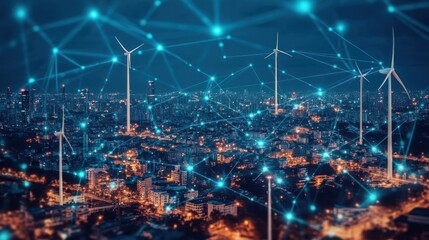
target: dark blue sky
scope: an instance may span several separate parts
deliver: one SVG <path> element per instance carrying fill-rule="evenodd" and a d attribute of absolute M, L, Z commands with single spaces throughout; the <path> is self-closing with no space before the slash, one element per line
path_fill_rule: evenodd
<path fill-rule="evenodd" d="M 146 93 L 147 80 L 156 79 L 157 90 L 164 92 L 180 90 L 188 91 L 212 89 L 246 89 L 272 91 L 273 69 L 268 67 L 275 60 L 263 58 L 275 47 L 275 36 L 278 31 L 280 49 L 290 52 L 294 57 L 279 56 L 280 88 L 283 92 L 311 90 L 315 88 L 334 90 L 358 90 L 358 81 L 352 79 L 355 59 L 362 69 L 380 68 L 379 61 L 391 62 L 392 26 L 396 34 L 396 70 L 410 90 L 427 89 L 429 85 L 429 5 L 426 1 L 340 0 L 292 0 L 288 1 L 268 0 L 232 0 L 90 1 L 59 1 L 55 0 L 23 1 L 4 0 L 0 9 L 1 16 L 0 57 L 0 89 L 11 86 L 14 91 L 26 86 L 29 78 L 34 78 L 36 87 L 53 92 L 60 83 L 67 83 L 69 92 L 87 86 L 92 92 L 113 92 L 125 92 L 125 56 L 113 36 L 118 37 L 127 48 L 131 49 L 143 42 L 142 53 L 135 52 L 132 56 L 132 66 L 137 69 L 131 73 L 131 89 L 136 93 Z M 377 89 L 384 77 L 376 73 L 369 76 L 369 89 Z M 59 53 L 55 56 L 51 50 L 56 47 Z M 118 63 L 111 63 L 114 56 L 118 59 Z M 215 82 L 209 82 L 211 76 L 215 76 Z M 400 86 L 395 83 L 394 88 L 399 90 Z"/>

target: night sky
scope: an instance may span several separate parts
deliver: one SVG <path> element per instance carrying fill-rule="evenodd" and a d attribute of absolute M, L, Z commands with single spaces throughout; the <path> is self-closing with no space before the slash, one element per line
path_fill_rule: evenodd
<path fill-rule="evenodd" d="M 302 91 L 312 91 L 318 88 L 334 91 L 358 90 L 358 81 L 354 78 L 355 60 L 364 71 L 375 68 L 369 78 L 370 82 L 365 89 L 376 90 L 384 77 L 375 71 L 390 64 L 392 47 L 392 26 L 395 30 L 396 40 L 396 70 L 409 90 L 427 89 L 429 85 L 429 7 L 428 1 L 348 0 L 291 0 L 287 1 L 273 0 L 178 0 L 144 1 L 140 0 L 108 1 L 61 1 L 55 0 L 21 1 L 2 0 L 0 11 L 0 88 L 3 93 L 8 85 L 15 91 L 28 86 L 29 79 L 34 79 L 34 86 L 42 91 L 57 92 L 61 83 L 67 83 L 67 92 L 86 87 L 93 92 L 126 92 L 126 59 L 114 36 L 118 37 L 129 50 L 144 42 L 140 54 L 137 50 L 132 56 L 132 66 L 137 69 L 131 73 L 131 88 L 134 93 L 145 94 L 148 80 L 156 80 L 157 92 L 212 90 L 240 90 L 245 89 L 270 92 L 273 88 L 273 69 L 267 65 L 275 63 L 273 58 L 264 59 L 275 46 L 276 32 L 279 32 L 279 49 L 292 54 L 293 58 L 283 55 L 279 55 L 279 86 L 281 92 Z M 394 82 L 394 89 L 401 90 L 400 85 Z M 58 48 L 58 54 L 53 53 L 54 48 Z"/>

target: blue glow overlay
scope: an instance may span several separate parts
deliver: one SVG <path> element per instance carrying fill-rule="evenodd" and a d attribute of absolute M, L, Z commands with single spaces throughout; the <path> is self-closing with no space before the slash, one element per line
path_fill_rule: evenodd
<path fill-rule="evenodd" d="M 426 235 L 429 216 L 429 58 L 429 4 L 425 1 L 362 0 L 332 1 L 300 0 L 281 1 L 203 0 L 19 1 L 4 0 L 0 8 L 2 37 L 0 43 L 0 197 L 0 239 L 60 238 L 65 239 L 113 238 L 218 239 L 418 239 Z"/>

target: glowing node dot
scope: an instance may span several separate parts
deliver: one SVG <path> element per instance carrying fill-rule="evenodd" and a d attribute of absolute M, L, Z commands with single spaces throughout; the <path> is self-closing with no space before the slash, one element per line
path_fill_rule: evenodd
<path fill-rule="evenodd" d="M 267 166 L 263 166 L 262 171 L 263 172 L 267 172 L 269 170 Z"/>
<path fill-rule="evenodd" d="M 27 168 L 27 164 L 23 163 L 20 165 L 20 167 L 22 170 L 26 170 Z"/>
<path fill-rule="evenodd" d="M 27 13 L 26 9 L 22 7 L 18 7 L 15 11 L 15 15 L 18 20 L 22 20 L 26 18 L 27 14 Z"/>
<path fill-rule="evenodd" d="M 341 57 L 341 53 L 337 53 L 337 57 L 340 58 Z"/>
<path fill-rule="evenodd" d="M 276 178 L 276 183 L 279 184 L 283 183 L 283 179 L 281 178 Z"/>
<path fill-rule="evenodd" d="M 57 54 L 59 51 L 60 50 L 56 47 L 55 46 L 52 50 L 53 54 Z"/>
<path fill-rule="evenodd" d="M 371 149 L 372 152 L 374 153 L 378 152 L 378 148 L 376 146 L 372 146 Z"/>
<path fill-rule="evenodd" d="M 310 209 L 311 211 L 315 211 L 316 209 L 316 207 L 313 203 L 311 206 L 310 204 Z"/>
<path fill-rule="evenodd" d="M 109 185 L 110 189 L 112 189 L 116 188 L 116 183 L 115 182 L 111 182 Z"/>
<path fill-rule="evenodd" d="M 253 64 L 251 63 L 250 62 L 249 67 L 253 67 Z"/>
<path fill-rule="evenodd" d="M 148 109 L 150 110 L 154 107 L 152 105 L 148 105 Z"/>
<path fill-rule="evenodd" d="M 218 36 L 222 35 L 223 31 L 221 27 L 218 25 L 214 26 L 212 28 L 212 33 L 214 36 Z"/>
<path fill-rule="evenodd" d="M 118 59 L 117 57 L 113 57 L 112 60 L 113 63 L 115 63 L 119 60 Z"/>
<path fill-rule="evenodd" d="M 312 3 L 308 0 L 299 0 L 298 2 L 297 0 L 295 7 L 295 11 L 301 14 L 307 14 L 311 12 L 312 10 Z"/>
<path fill-rule="evenodd" d="M 290 220 L 294 219 L 292 218 L 294 217 L 292 212 L 289 212 L 285 214 L 285 216 L 286 220 L 290 221 Z"/>
<path fill-rule="evenodd" d="M 405 166 L 401 164 L 399 164 L 398 167 L 398 171 L 402 172 L 403 171 L 405 170 Z"/>
<path fill-rule="evenodd" d="M 147 33 L 146 36 L 148 39 L 152 39 L 153 37 L 152 33 Z"/>
<path fill-rule="evenodd" d="M 226 184 L 222 181 L 220 181 L 216 183 L 216 186 L 220 188 L 224 187 L 225 185 Z"/>
<path fill-rule="evenodd" d="M 29 186 L 30 188 L 30 182 L 26 181 L 23 182 L 24 187 L 28 188 Z"/>
<path fill-rule="evenodd" d="M 163 51 L 164 49 L 163 45 L 159 44 L 156 46 L 157 51 Z"/>
<path fill-rule="evenodd" d="M 161 130 L 160 129 L 156 129 L 156 134 L 160 134 L 161 132 Z"/>
<path fill-rule="evenodd" d="M 84 178 L 85 176 L 85 172 L 83 171 L 79 171 L 78 176 L 80 178 Z"/>
<path fill-rule="evenodd" d="M 170 206 L 166 206 L 165 208 L 165 212 L 170 212 L 172 209 L 172 207 Z"/>
<path fill-rule="evenodd" d="M 160 0 L 156 0 L 155 2 L 154 0 L 154 5 L 158 7 L 159 6 L 160 6 L 162 2 Z"/>
<path fill-rule="evenodd" d="M 209 100 L 209 96 L 205 95 L 207 96 L 204 96 L 204 100 L 207 101 Z"/>
<path fill-rule="evenodd" d="M 348 170 L 347 169 L 343 169 L 342 173 L 343 172 L 345 174 L 349 173 L 348 172 Z"/>
<path fill-rule="evenodd" d="M 334 28 L 330 27 L 329 26 L 328 31 L 332 32 L 334 30 L 332 29 Z"/>
<path fill-rule="evenodd" d="M 329 152 L 323 152 L 322 157 L 324 158 L 328 158 L 329 156 Z"/>
<path fill-rule="evenodd" d="M 226 59 L 228 57 L 225 55 L 224 54 L 223 59 Z"/>
<path fill-rule="evenodd" d="M 391 5 L 389 5 L 387 9 L 389 13 L 392 13 L 396 11 L 395 7 Z"/>
<path fill-rule="evenodd" d="M 31 84 L 35 82 L 35 78 L 32 77 L 28 79 L 28 83 Z"/>
<path fill-rule="evenodd" d="M 86 67 L 83 65 L 79 68 L 81 68 L 81 70 L 85 70 Z"/>
<path fill-rule="evenodd" d="M 40 31 L 40 27 L 36 25 L 32 27 L 32 29 L 35 33 L 36 32 Z"/>
<path fill-rule="evenodd" d="M 99 14 L 97 10 L 93 9 L 88 13 L 88 16 L 91 17 L 89 18 L 94 20 L 97 19 L 99 16 Z"/>
<path fill-rule="evenodd" d="M 219 42 L 218 46 L 221 48 L 225 47 L 224 46 L 224 43 L 223 42 Z"/>
<path fill-rule="evenodd" d="M 80 126 L 82 129 L 86 128 L 87 125 L 86 122 L 82 122 L 81 121 Z"/>
<path fill-rule="evenodd" d="M 373 202 L 375 202 L 377 199 L 377 195 L 375 193 L 371 193 L 369 196 L 369 200 Z"/>
<path fill-rule="evenodd" d="M 214 75 L 213 77 L 212 75 L 210 78 L 211 81 L 214 81 L 215 79 Z"/>
<path fill-rule="evenodd" d="M 345 23 L 341 22 L 336 25 L 336 30 L 337 28 L 338 32 L 342 33 L 346 30 L 346 26 Z"/>
<path fill-rule="evenodd" d="M 187 171 L 193 171 L 194 167 L 192 165 L 188 165 L 186 168 Z"/>
<path fill-rule="evenodd" d="M 145 26 L 147 24 L 147 20 L 145 19 L 141 19 L 139 22 L 140 25 Z"/>
<path fill-rule="evenodd" d="M 262 140 L 258 140 L 257 142 L 257 146 L 259 147 L 263 147 L 265 144 L 266 143 Z"/>

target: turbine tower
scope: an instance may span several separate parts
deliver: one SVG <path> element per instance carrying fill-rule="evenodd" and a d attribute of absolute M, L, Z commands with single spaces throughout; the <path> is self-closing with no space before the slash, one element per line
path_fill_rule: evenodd
<path fill-rule="evenodd" d="M 272 175 L 268 175 L 266 178 L 268 179 L 268 217 L 268 225 L 267 229 L 268 233 L 267 232 L 268 236 L 267 239 L 270 240 L 272 240 L 272 217 L 271 196 L 271 185 Z"/>
<path fill-rule="evenodd" d="M 283 51 L 278 49 L 278 33 L 277 31 L 276 46 L 274 50 L 267 56 L 266 55 L 265 59 L 269 57 L 273 54 L 274 54 L 275 58 L 275 109 L 274 114 L 277 115 L 278 113 L 278 76 L 277 69 L 278 55 L 279 51 L 281 53 L 289 56 L 291 57 L 293 56 Z"/>
<path fill-rule="evenodd" d="M 356 62 L 356 65 L 359 72 L 360 84 L 360 121 L 359 138 L 359 145 L 362 145 L 363 143 L 363 136 L 362 119 L 362 112 L 363 108 L 362 104 L 363 100 L 362 101 L 363 87 L 363 79 L 364 79 L 369 82 L 369 81 L 366 77 L 369 73 L 370 71 L 364 74 L 362 73 L 359 67 Z"/>
<path fill-rule="evenodd" d="M 393 170 L 392 147 L 392 105 L 392 74 L 403 88 L 410 99 L 408 91 L 400 78 L 396 72 L 394 68 L 395 45 L 394 29 L 392 27 L 393 45 L 392 50 L 392 54 L 391 67 L 383 69 L 379 71 L 381 74 L 385 74 L 387 75 L 382 84 L 380 85 L 379 90 L 384 85 L 387 80 L 388 82 L 388 117 L 387 121 L 388 125 L 388 131 L 387 158 L 388 163 L 387 166 L 387 178 L 388 180 L 392 179 L 393 175 Z"/>
<path fill-rule="evenodd" d="M 127 50 L 121 43 L 115 35 L 115 38 L 124 51 L 124 55 L 127 56 L 127 133 L 130 133 L 130 75 L 129 71 L 131 67 L 131 53 L 138 49 L 139 48 L 145 44 L 142 44 L 130 51 Z"/>
<path fill-rule="evenodd" d="M 60 204 L 62 207 L 63 203 L 63 168 L 62 164 L 63 160 L 62 158 L 63 152 L 63 144 L 62 140 L 63 138 L 65 139 L 72 150 L 73 153 L 74 151 L 70 143 L 64 133 L 64 105 L 63 103 L 62 110 L 62 123 L 61 130 L 60 132 L 56 132 L 53 134 L 59 138 L 59 190 Z"/>

